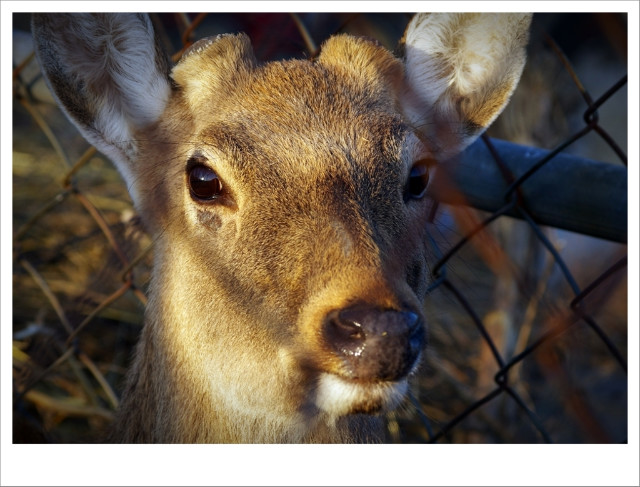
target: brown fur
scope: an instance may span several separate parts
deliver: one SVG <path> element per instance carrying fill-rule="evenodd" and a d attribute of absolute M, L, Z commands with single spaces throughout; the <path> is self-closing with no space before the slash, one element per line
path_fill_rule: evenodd
<path fill-rule="evenodd" d="M 296 60 L 257 65 L 247 36 L 224 36 L 196 44 L 173 70 L 169 81 L 160 61 L 156 73 L 140 73 L 140 86 L 126 84 L 127 89 L 154 89 L 162 114 L 146 124 L 135 123 L 126 107 L 114 114 L 103 112 L 110 99 L 97 100 L 100 90 L 77 83 L 78 96 L 71 99 L 63 93 L 84 74 L 75 70 L 61 45 L 68 43 L 50 26 L 75 22 L 91 27 L 97 18 L 36 16 L 34 23 L 39 58 L 56 95 L 87 138 L 111 155 L 128 182 L 138 210 L 155 242 L 155 261 L 144 330 L 140 338 L 120 410 L 109 439 L 121 442 L 372 442 L 384 439 L 380 419 L 372 414 L 395 406 L 406 386 L 406 376 L 392 380 L 352 381 L 348 367 L 322 331 L 333 312 L 365 303 L 381 310 L 411 310 L 420 320 L 427 273 L 425 223 L 429 206 L 427 198 L 405 198 L 410 168 L 418 159 L 437 156 L 436 148 L 425 145 L 424 133 L 407 107 L 407 93 L 424 94 L 410 67 L 373 42 L 342 35 L 328 40 L 316 62 Z M 189 191 L 188 166 L 190 159 L 211 167 L 220 176 L 226 196 L 213 204 L 195 200 Z M 521 65 L 506 80 L 498 74 L 489 78 L 491 95 L 461 121 L 475 127 L 495 116 L 514 87 Z M 146 41 L 149 52 L 158 53 L 152 34 L 144 34 L 144 19 L 121 18 Z M 100 75 L 110 86 L 110 97 L 122 96 L 119 70 Z M 86 113 L 100 113 L 116 129 L 102 131 Z M 148 118 L 159 109 L 141 107 L 136 120 Z M 47 66 L 64 66 L 63 76 L 55 75 Z M 127 135 L 127 139 L 114 141 L 110 133 Z M 129 140 L 128 152 L 117 151 Z M 523 51 L 522 38 L 513 49 Z"/>

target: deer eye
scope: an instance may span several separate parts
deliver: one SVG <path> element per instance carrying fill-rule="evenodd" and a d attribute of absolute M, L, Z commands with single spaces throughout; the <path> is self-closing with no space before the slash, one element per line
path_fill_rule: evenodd
<path fill-rule="evenodd" d="M 427 165 L 423 163 L 417 163 L 411 168 L 404 192 L 405 197 L 405 201 L 412 199 L 419 199 L 425 196 L 429 180 L 429 169 Z"/>
<path fill-rule="evenodd" d="M 197 163 L 189 166 L 187 173 L 188 182 L 192 198 L 199 200 L 209 201 L 218 198 L 222 193 L 223 188 L 221 180 L 215 172 L 210 168 L 202 164 Z"/>

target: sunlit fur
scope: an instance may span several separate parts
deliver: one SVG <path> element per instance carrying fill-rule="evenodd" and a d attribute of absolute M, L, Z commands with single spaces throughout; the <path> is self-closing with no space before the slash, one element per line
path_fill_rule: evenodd
<path fill-rule="evenodd" d="M 411 20 L 401 44 L 407 68 L 408 89 L 403 101 L 405 114 L 421 131 L 428 141 L 431 149 L 438 158 L 451 156 L 471 143 L 497 116 L 505 106 L 520 77 L 524 66 L 531 15 L 518 13 L 506 14 L 478 13 L 453 13 L 431 14 L 416 14 Z"/>
<path fill-rule="evenodd" d="M 382 410 L 390 410 L 396 407 L 401 401 L 406 393 L 408 386 L 406 379 L 395 382 L 382 382 L 374 384 L 362 384 L 341 378 L 333 374 L 322 374 L 319 379 L 315 402 L 319 409 L 337 417 L 348 414 L 353 412 L 353 405 L 357 405 L 358 412 L 367 413 L 376 413 Z"/>
<path fill-rule="evenodd" d="M 522 70 L 529 15 L 419 15 L 411 22 L 404 37 L 402 59 L 370 40 L 341 35 L 328 39 L 316 61 L 294 60 L 257 65 L 249 38 L 242 34 L 221 36 L 197 43 L 172 70 L 157 44 L 148 17 L 136 15 L 37 15 L 33 22 L 38 57 L 52 90 L 70 118 L 96 147 L 113 158 L 154 241 L 154 263 L 144 327 L 131 366 L 120 410 L 107 440 L 118 442 L 376 442 L 385 439 L 379 413 L 397 406 L 408 389 L 409 373 L 392 380 L 356 377 L 322 332 L 333 312 L 362 303 L 379 310 L 412 310 L 422 323 L 422 305 L 427 286 L 427 249 L 425 228 L 429 207 L 427 198 L 406 198 L 405 190 L 412 165 L 419 160 L 454 153 L 472 141 L 503 108 Z M 223 195 L 213 202 L 198 200 L 189 192 L 188 163 L 194 159 L 214 170 L 222 181 Z M 414 373 L 420 358 L 407 365 Z"/>

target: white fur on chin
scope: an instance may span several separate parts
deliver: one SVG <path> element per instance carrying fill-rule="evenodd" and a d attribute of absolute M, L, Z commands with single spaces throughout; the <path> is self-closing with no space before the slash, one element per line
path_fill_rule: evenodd
<path fill-rule="evenodd" d="M 408 382 L 406 378 L 398 382 L 360 383 L 343 379 L 333 374 L 323 373 L 319 378 L 315 402 L 317 407 L 333 416 L 340 416 L 360 411 L 365 407 L 370 410 L 372 404 L 380 404 L 379 410 L 390 410 L 396 407 L 403 399 L 408 389 Z"/>

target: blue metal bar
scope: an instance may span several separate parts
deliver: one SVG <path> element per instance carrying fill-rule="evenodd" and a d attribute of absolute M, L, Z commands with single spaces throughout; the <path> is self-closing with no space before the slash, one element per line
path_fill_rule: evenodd
<path fill-rule="evenodd" d="M 624 166 L 595 161 L 559 152 L 519 185 L 524 207 L 537 223 L 623 243 L 627 242 L 627 170 Z M 427 193 L 438 201 L 447 204 L 461 204 L 461 198 L 465 204 L 490 212 L 498 211 L 505 206 L 509 185 L 483 140 L 478 140 L 457 157 L 440 164 L 434 169 Z M 490 139 L 504 164 L 517 179 L 546 157 L 550 151 L 520 145 L 495 139 Z M 522 219 L 517 204 L 505 214 Z"/>

